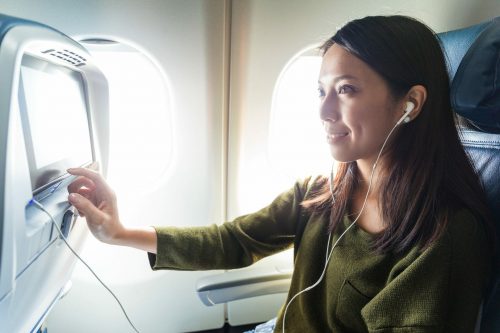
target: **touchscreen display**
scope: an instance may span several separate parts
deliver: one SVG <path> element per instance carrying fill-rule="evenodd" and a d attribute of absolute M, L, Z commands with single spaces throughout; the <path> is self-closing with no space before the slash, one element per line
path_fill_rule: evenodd
<path fill-rule="evenodd" d="M 33 191 L 44 188 L 48 184 L 64 175 L 68 167 L 81 166 L 92 162 L 93 157 L 85 91 L 82 77 L 80 73 L 52 63 L 25 55 L 22 62 L 20 80 L 19 98 L 29 164 Z"/>

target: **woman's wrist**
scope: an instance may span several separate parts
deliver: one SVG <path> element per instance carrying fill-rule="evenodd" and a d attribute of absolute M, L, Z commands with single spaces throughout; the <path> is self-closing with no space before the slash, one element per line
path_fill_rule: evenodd
<path fill-rule="evenodd" d="M 156 253 L 157 242 L 157 238 L 156 231 L 153 227 L 123 227 L 113 238 L 112 244 L 116 245 L 127 246 L 153 253 Z"/>

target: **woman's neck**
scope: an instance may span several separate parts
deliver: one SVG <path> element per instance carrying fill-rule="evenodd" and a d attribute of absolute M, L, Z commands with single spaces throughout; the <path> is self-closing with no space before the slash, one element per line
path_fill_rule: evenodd
<path fill-rule="evenodd" d="M 383 214 L 379 211 L 378 199 L 379 197 L 380 180 L 382 176 L 381 165 L 379 165 L 373 170 L 373 165 L 374 161 L 366 161 L 357 161 L 357 183 L 354 189 L 350 209 L 351 215 L 355 218 L 360 215 L 356 225 L 366 231 L 373 234 L 381 232 L 385 227 L 382 217 Z M 373 172 L 373 179 L 371 179 L 372 175 L 372 170 Z M 363 205 L 365 206 L 363 210 Z"/>
<path fill-rule="evenodd" d="M 378 192 L 381 175 L 381 171 L 380 173 L 382 161 L 379 159 L 378 164 L 374 171 L 373 167 L 376 160 L 356 160 L 357 170 L 357 174 L 358 184 L 357 189 L 361 193 L 365 192 L 365 196 L 369 188 L 371 181 L 370 193 L 370 197 L 371 197 Z"/>

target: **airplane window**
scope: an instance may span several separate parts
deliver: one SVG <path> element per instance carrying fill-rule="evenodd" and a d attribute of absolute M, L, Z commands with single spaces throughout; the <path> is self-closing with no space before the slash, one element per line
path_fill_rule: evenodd
<path fill-rule="evenodd" d="M 324 131 L 319 116 L 318 82 L 318 76 L 321 63 L 321 57 L 316 47 L 311 47 L 292 58 L 282 71 L 276 83 L 273 95 L 269 139 L 269 158 L 272 164 L 279 172 L 293 180 L 307 176 L 321 174 L 328 175 L 332 161 L 326 141 Z"/>
<path fill-rule="evenodd" d="M 151 190 L 158 185 L 166 178 L 168 168 L 172 158 L 172 131 L 170 118 L 171 110 L 170 105 L 171 101 L 168 82 L 160 67 L 144 52 L 128 44 L 102 39 L 85 39 L 81 41 L 94 56 L 98 65 L 108 80 L 110 96 L 110 150 L 108 176 L 108 180 L 111 185 L 121 197 L 135 196 L 139 193 Z"/>

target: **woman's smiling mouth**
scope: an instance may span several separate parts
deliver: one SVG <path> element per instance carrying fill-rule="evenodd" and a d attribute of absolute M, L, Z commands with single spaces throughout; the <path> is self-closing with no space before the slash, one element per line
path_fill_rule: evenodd
<path fill-rule="evenodd" d="M 336 143 L 346 137 L 349 133 L 347 132 L 336 132 L 332 133 L 327 133 L 327 142 L 330 144 Z"/>

